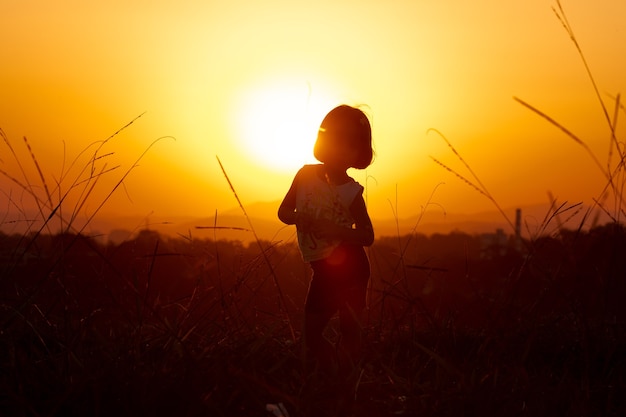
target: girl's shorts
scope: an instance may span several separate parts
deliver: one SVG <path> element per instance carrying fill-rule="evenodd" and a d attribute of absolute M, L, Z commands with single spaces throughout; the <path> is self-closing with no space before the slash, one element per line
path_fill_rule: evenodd
<path fill-rule="evenodd" d="M 334 250 L 328 258 L 310 262 L 313 274 L 309 287 L 305 305 L 305 312 L 331 315 L 338 311 L 347 307 L 356 312 L 362 311 L 366 306 L 366 296 L 367 286 L 370 274 L 370 265 L 364 247 L 342 244 Z"/>

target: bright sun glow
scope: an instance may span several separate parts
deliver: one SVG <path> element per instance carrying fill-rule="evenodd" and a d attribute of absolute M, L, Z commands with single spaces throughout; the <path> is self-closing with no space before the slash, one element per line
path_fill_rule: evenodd
<path fill-rule="evenodd" d="M 238 141 L 245 152 L 254 160 L 270 169 L 280 171 L 292 171 L 304 164 L 316 162 L 313 156 L 313 148 L 320 122 L 326 114 L 336 104 L 323 97 L 306 82 L 292 83 L 282 81 L 260 88 L 247 91 L 237 110 L 236 120 Z"/>

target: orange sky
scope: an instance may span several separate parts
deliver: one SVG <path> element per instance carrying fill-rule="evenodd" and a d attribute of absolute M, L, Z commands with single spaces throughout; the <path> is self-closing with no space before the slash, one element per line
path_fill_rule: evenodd
<path fill-rule="evenodd" d="M 7 0 L 0 5 L 0 124 L 28 170 L 32 165 L 20 138 L 27 136 L 51 189 L 79 152 L 95 141 L 103 140 L 138 115 L 145 114 L 107 144 L 102 153 L 115 153 L 97 161 L 118 167 L 97 185 L 83 210 L 87 217 L 146 147 L 159 137 L 173 136 L 156 143 L 103 208 L 108 213 L 207 216 L 237 205 L 215 158 L 219 155 L 243 203 L 281 200 L 299 164 L 311 161 L 311 135 L 324 114 L 337 103 L 364 104 L 372 120 L 377 160 L 367 171 L 353 171 L 356 180 L 369 185 L 367 199 L 372 217 L 393 217 L 396 204 L 399 217 L 416 216 L 436 188 L 432 201 L 450 213 L 489 210 L 493 204 L 429 159 L 433 156 L 469 178 L 467 171 L 430 127 L 445 133 L 502 207 L 547 202 L 549 190 L 562 201 L 591 203 L 605 185 L 601 173 L 582 148 L 512 98 L 516 95 L 544 111 L 584 139 L 601 161 L 606 161 L 610 134 L 581 60 L 552 9 L 556 2 L 545 0 L 514 2 L 492 0 L 402 1 L 395 2 L 367 1 L 132 1 L 112 0 L 105 2 Z M 596 78 L 604 101 L 612 108 L 612 96 L 626 91 L 626 3 L 609 0 L 563 0 L 562 4 Z M 28 206 L 29 198 L 4 176 L 0 176 L 0 215 L 14 202 Z M 5 145 L 0 146 L 0 168 L 20 178 Z M 66 211 L 81 197 L 73 195 L 67 199 Z M 33 184 L 40 184 L 37 173 L 29 170 Z M 278 158 L 284 148 L 294 156 Z M 69 175 L 60 188 L 69 189 Z M 281 143 L 285 131 L 292 139 Z"/>

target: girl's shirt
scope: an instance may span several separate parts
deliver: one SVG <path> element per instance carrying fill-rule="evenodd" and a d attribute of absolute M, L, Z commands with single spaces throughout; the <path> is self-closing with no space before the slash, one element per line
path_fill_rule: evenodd
<path fill-rule="evenodd" d="M 349 182 L 339 185 L 333 185 L 321 178 L 319 172 L 320 165 L 304 165 L 297 174 L 296 211 L 307 214 L 316 219 L 326 219 L 342 226 L 352 228 L 354 221 L 349 209 L 354 199 L 363 192 L 363 187 L 351 178 Z M 323 259 L 329 256 L 341 242 L 337 240 L 324 238 L 317 236 L 312 232 L 304 232 L 298 229 L 297 233 L 300 250 L 304 261 L 308 262 Z"/>

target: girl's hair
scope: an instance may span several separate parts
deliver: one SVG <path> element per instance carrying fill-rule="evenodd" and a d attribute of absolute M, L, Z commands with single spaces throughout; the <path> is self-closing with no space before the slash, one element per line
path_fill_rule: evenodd
<path fill-rule="evenodd" d="M 371 126 L 367 116 L 359 109 L 346 105 L 341 105 L 331 110 L 325 117 L 321 123 L 318 133 L 313 152 L 316 159 L 323 163 L 328 162 L 337 151 L 339 144 L 343 144 L 353 147 L 358 151 L 356 160 L 352 168 L 363 169 L 367 167 L 372 163 L 373 156 Z"/>

